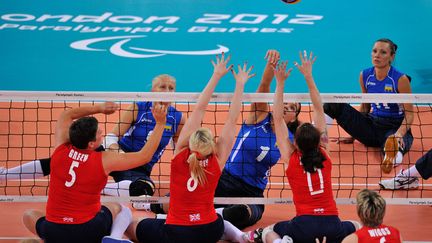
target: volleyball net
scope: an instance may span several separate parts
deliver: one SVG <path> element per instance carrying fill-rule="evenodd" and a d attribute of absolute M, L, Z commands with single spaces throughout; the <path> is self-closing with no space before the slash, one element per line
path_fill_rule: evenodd
<path fill-rule="evenodd" d="M 26 172 L 8 173 L 8 168 L 18 168 L 31 160 L 49 158 L 54 149 L 54 138 L 55 124 L 61 112 L 70 108 L 89 105 L 106 101 L 113 101 L 120 104 L 121 110 L 111 115 L 96 114 L 100 125 L 106 135 L 119 123 L 120 117 L 130 104 L 139 101 L 160 101 L 169 102 L 186 117 L 191 113 L 200 93 L 155 93 L 109 92 L 28 92 L 0 91 L 0 201 L 46 202 L 49 188 L 49 177 L 39 173 L 30 174 Z M 432 181 L 421 180 L 418 189 L 388 191 L 380 189 L 378 184 L 380 180 L 392 178 L 403 168 L 405 169 L 415 164 L 417 160 L 432 147 L 432 96 L 425 94 L 388 94 L 384 95 L 368 94 L 321 94 L 323 102 L 340 103 L 349 103 L 356 107 L 362 103 L 413 103 L 414 122 L 411 127 L 414 141 L 410 151 L 404 156 L 402 165 L 393 169 L 390 174 L 382 174 L 380 167 L 383 156 L 380 148 L 367 147 L 356 141 L 349 143 L 340 142 L 349 136 L 335 121 L 328 124 L 330 144 L 330 155 L 333 164 L 332 177 L 334 195 L 338 204 L 353 204 L 358 191 L 364 188 L 379 190 L 389 204 L 401 204 L 432 205 Z M 268 182 L 264 198 L 215 198 L 216 202 L 224 204 L 246 203 L 251 204 L 292 204 L 292 194 L 285 173 L 286 165 L 279 162 L 268 173 Z M 164 196 L 169 190 L 170 162 L 173 155 L 173 147 L 168 144 L 160 160 L 153 168 L 151 176 L 156 185 L 156 192 L 154 196 L 146 199 L 133 197 L 103 197 L 103 201 L 138 201 L 156 203 L 162 203 L 170 200 Z M 217 138 L 228 114 L 232 93 L 216 93 L 212 97 L 202 124 L 212 130 Z M 248 93 L 243 96 L 242 109 L 235 133 L 237 134 L 243 121 L 250 113 L 250 104 L 257 102 L 267 103 L 272 107 L 273 93 Z M 311 122 L 312 109 L 309 94 L 284 94 L 284 102 L 302 102 L 302 108 L 298 119 L 304 122 Z"/>

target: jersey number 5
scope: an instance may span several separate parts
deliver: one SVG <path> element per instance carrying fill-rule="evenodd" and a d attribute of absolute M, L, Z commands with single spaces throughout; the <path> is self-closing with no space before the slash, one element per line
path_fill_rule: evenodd
<path fill-rule="evenodd" d="M 70 181 L 66 181 L 65 184 L 66 187 L 72 187 L 76 180 L 76 174 L 74 170 L 74 168 L 78 168 L 79 164 L 79 162 L 75 161 L 73 161 L 69 169 L 69 173 L 71 177 L 71 180 Z"/>

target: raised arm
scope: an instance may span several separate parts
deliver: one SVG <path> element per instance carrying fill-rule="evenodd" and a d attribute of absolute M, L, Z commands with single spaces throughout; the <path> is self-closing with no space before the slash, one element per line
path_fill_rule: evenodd
<path fill-rule="evenodd" d="M 289 76 L 292 70 L 291 68 L 286 72 L 287 62 L 281 62 L 274 71 L 277 83 L 276 88 L 274 99 L 273 110 L 273 119 L 278 149 L 279 149 L 281 156 L 280 161 L 287 163 L 293 151 L 293 145 L 289 142 L 288 137 L 288 129 L 284 120 L 283 115 L 284 106 L 283 105 L 283 97 L 285 81 Z"/>
<path fill-rule="evenodd" d="M 119 108 L 118 104 L 111 102 L 107 102 L 100 104 L 91 106 L 83 107 L 79 107 L 63 111 L 56 123 L 55 140 L 55 147 L 60 145 L 69 141 L 69 128 L 73 121 L 74 120 L 83 117 L 99 113 L 107 114 L 111 114 L 118 110 Z"/>
<path fill-rule="evenodd" d="M 228 118 L 223 127 L 220 135 L 216 143 L 216 147 L 217 155 L 221 169 L 223 168 L 228 157 L 232 149 L 234 143 L 235 135 L 235 127 L 239 116 L 244 88 L 245 83 L 252 77 L 256 74 L 250 74 L 254 66 L 251 66 L 248 70 L 246 62 L 242 68 L 238 65 L 238 73 L 232 70 L 236 83 L 235 91 L 231 103 Z"/>
<path fill-rule="evenodd" d="M 256 93 L 270 93 L 270 85 L 274 76 L 273 70 L 276 66 L 280 58 L 280 53 L 276 50 L 268 50 L 265 56 L 265 58 L 267 61 L 261 80 Z M 255 124 L 263 120 L 267 115 L 269 111 L 269 106 L 267 102 L 261 103 L 251 103 L 250 113 L 244 122 L 247 124 Z"/>
<path fill-rule="evenodd" d="M 188 146 L 188 140 L 191 133 L 198 129 L 201 125 L 202 119 L 205 113 L 205 111 L 213 93 L 216 86 L 219 81 L 233 66 L 226 67 L 230 59 L 230 55 L 226 58 L 223 52 L 220 58 L 218 54 L 216 57 L 216 63 L 212 60 L 211 62 L 214 68 L 213 73 L 208 83 L 202 92 L 199 97 L 196 105 L 190 116 L 188 118 L 183 127 L 178 139 L 174 154 L 176 154 L 184 148 Z"/>
<path fill-rule="evenodd" d="M 327 148 L 328 144 L 328 139 L 327 130 L 324 111 L 322 102 L 320 94 L 317 88 L 312 75 L 312 66 L 316 59 L 316 55 L 314 58 L 312 51 L 311 53 L 310 51 L 309 58 L 306 51 L 304 51 L 303 54 L 300 52 L 301 65 L 294 63 L 298 69 L 303 75 L 306 81 L 309 91 L 310 96 L 314 110 L 313 117 L 314 126 L 320 131 L 321 135 L 321 145 Z"/>
<path fill-rule="evenodd" d="M 129 169 L 137 167 L 147 163 L 151 160 L 159 145 L 161 140 L 165 125 L 166 121 L 167 110 L 167 106 L 163 105 L 157 105 L 152 108 L 152 114 L 156 121 L 156 126 L 155 126 L 151 135 L 146 143 L 140 151 L 136 152 L 123 153 L 111 152 L 107 151 L 103 153 L 103 160 L 104 168 L 107 175 L 112 171 L 120 171 Z"/>

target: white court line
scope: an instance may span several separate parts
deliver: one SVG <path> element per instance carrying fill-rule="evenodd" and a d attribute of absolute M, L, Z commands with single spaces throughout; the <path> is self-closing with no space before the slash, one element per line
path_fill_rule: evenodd
<path fill-rule="evenodd" d="M 369 187 L 378 186 L 378 181 L 376 184 L 372 183 L 367 183 L 369 184 L 363 183 L 332 183 L 333 186 L 365 186 Z M 48 182 L 48 180 L 46 179 L 24 179 L 20 180 L 10 180 L 13 181 L 17 181 L 44 182 Z M 267 184 L 270 186 L 289 186 L 289 183 L 270 182 L 270 183 Z M 155 184 L 169 184 L 169 181 L 154 181 Z M 432 187 L 432 184 L 421 184 L 421 183 L 418 185 L 425 187 Z M 112 180 L 108 180 L 108 183 L 114 183 L 114 181 Z M 382 178 L 385 179 L 389 179 L 387 178 Z"/>

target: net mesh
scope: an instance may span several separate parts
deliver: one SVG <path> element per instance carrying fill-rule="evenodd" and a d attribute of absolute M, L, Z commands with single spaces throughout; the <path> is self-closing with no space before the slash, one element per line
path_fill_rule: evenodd
<path fill-rule="evenodd" d="M 109 133 L 118 123 L 122 114 L 133 101 L 168 101 L 186 117 L 191 113 L 200 93 L 113 93 L 79 92 L 2 92 L 0 94 L 0 167 L 4 167 L 0 176 L 0 195 L 3 200 L 20 200 L 24 201 L 45 200 L 48 190 L 49 177 L 38 174 L 24 176 L 22 171 L 14 175 L 5 173 L 6 169 L 16 167 L 36 159 L 48 158 L 53 151 L 55 124 L 57 119 L 62 111 L 69 108 L 88 105 L 107 100 L 119 102 L 121 110 L 111 115 L 96 115 L 105 133 Z M 333 164 L 332 177 L 334 194 L 338 203 L 351 203 L 358 191 L 363 188 L 379 189 L 378 181 L 394 177 L 401 168 L 407 168 L 415 164 L 416 160 L 432 148 L 432 97 L 428 95 L 389 95 L 379 97 L 368 94 L 322 94 L 323 102 L 343 103 L 348 102 L 358 107 L 358 104 L 375 102 L 410 103 L 414 105 L 414 121 L 411 127 L 414 139 L 411 149 L 404 157 L 402 165 L 387 175 L 382 173 L 380 167 L 382 156 L 379 148 L 367 147 L 358 142 L 348 144 L 340 142 L 349 135 L 335 123 L 328 125 L 331 156 Z M 285 164 L 277 163 L 270 171 L 264 199 L 237 199 L 238 203 L 249 201 L 261 203 L 291 203 L 292 194 L 285 173 Z M 214 94 L 203 121 L 203 126 L 211 129 L 217 138 L 228 114 L 229 102 L 232 94 Z M 426 180 L 420 179 L 420 187 L 415 190 L 379 191 L 385 198 L 392 199 L 395 204 L 425 203 L 432 204 L 432 187 Z M 156 185 L 155 200 L 164 201 L 163 197 L 169 190 L 170 164 L 174 149 L 168 145 L 160 160 L 153 168 L 151 176 Z M 239 130 L 242 122 L 249 115 L 251 102 L 267 102 L 271 107 L 274 94 L 245 94 L 236 134 Z M 302 110 L 299 116 L 300 121 L 311 122 L 312 108 L 308 94 L 285 94 L 284 102 L 302 102 Z M 129 199 L 109 198 L 105 200 L 131 200 Z"/>

